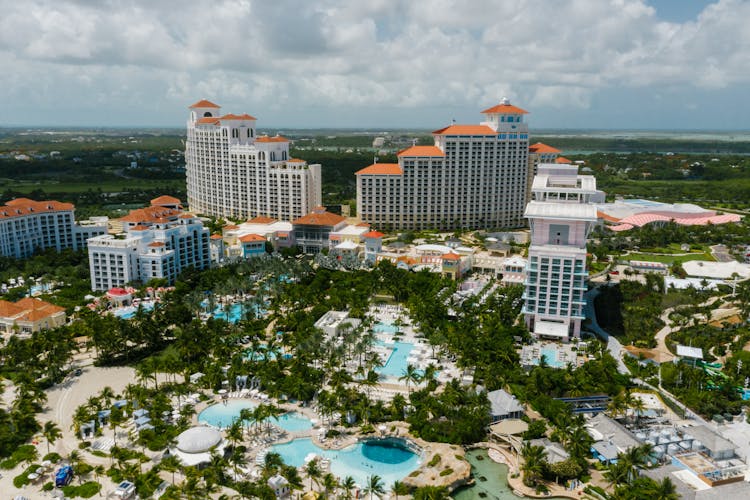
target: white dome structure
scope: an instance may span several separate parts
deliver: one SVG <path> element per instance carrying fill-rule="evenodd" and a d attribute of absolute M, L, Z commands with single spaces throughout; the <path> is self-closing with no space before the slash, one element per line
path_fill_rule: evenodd
<path fill-rule="evenodd" d="M 221 455 L 224 447 L 222 435 L 220 431 L 211 427 L 202 426 L 198 427 L 193 427 L 185 431 L 178 436 L 176 446 L 171 452 L 180 459 L 183 464 L 188 465 L 196 465 L 201 463 L 210 461 L 212 451 L 215 451 Z"/>

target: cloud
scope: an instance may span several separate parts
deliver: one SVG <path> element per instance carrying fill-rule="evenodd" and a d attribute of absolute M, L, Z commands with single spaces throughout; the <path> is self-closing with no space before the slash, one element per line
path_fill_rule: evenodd
<path fill-rule="evenodd" d="M 72 0 L 0 0 L 0 64 L 13 70 L 0 75 L 0 108 L 14 116 L 0 117 L 0 124 L 12 121 L 25 105 L 51 109 L 63 98 L 70 106 L 109 106 L 115 114 L 139 102 L 147 109 L 184 110 L 185 104 L 203 96 L 253 110 L 390 107 L 415 111 L 436 106 L 479 109 L 506 95 L 521 105 L 559 109 L 591 110 L 598 93 L 615 90 L 676 88 L 708 92 L 750 84 L 750 33 L 744 23 L 750 16 L 750 1 L 722 0 L 709 5 L 695 18 L 682 23 L 664 21 L 646 0 L 531 0 L 508 2 L 501 0 L 374 0 L 367 2 L 328 0 L 309 2 L 286 0 L 202 0 L 194 2 L 145 0 L 131 2 Z"/>

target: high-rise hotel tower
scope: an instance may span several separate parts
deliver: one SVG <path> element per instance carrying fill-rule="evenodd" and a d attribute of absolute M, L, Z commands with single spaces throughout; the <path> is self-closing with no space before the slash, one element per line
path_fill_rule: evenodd
<path fill-rule="evenodd" d="M 398 153 L 398 164 L 376 163 L 357 172 L 357 213 L 362 220 L 382 229 L 483 228 L 518 227 L 524 225 L 523 214 L 526 198 L 529 144 L 527 124 L 522 121 L 525 110 L 512 105 L 504 98 L 500 104 L 482 111 L 487 120 L 477 125 L 452 125 L 433 132 L 434 146 L 413 146 Z"/>
<path fill-rule="evenodd" d="M 311 212 L 313 208 L 321 204 L 321 177 L 320 164 L 308 165 L 304 160 L 289 158 L 289 140 L 278 135 L 273 137 L 256 135 L 256 118 L 246 114 L 239 115 L 229 114 L 221 115 L 221 107 L 205 99 L 190 106 L 190 114 L 187 124 L 186 163 L 188 208 L 195 213 L 215 216 L 245 218 L 264 216 L 282 220 L 293 220 Z"/>
<path fill-rule="evenodd" d="M 565 341 L 580 335 L 581 322 L 584 318 L 584 296 L 587 275 L 586 248 L 587 238 L 597 221 L 597 213 L 595 205 L 590 204 L 591 197 L 596 194 L 596 179 L 590 175 L 578 175 L 578 166 L 566 164 L 539 164 L 532 186 L 532 199 L 528 204 L 525 214 L 531 229 L 531 240 L 528 255 L 523 310 L 528 328 L 534 337 L 551 338 Z"/>

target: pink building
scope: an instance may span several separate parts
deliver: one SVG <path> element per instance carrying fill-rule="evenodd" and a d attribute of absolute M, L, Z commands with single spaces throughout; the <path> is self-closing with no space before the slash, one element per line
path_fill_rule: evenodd
<path fill-rule="evenodd" d="M 580 326 L 584 316 L 584 296 L 587 275 L 586 258 L 586 240 L 597 220 L 596 207 L 590 203 L 590 199 L 596 192 L 596 182 L 594 176 L 578 175 L 577 166 L 560 164 L 540 164 L 532 186 L 532 199 L 527 206 L 525 216 L 529 221 L 531 236 L 528 264 L 526 270 L 524 315 L 526 323 L 531 333 L 537 338 L 551 338 L 565 341 L 580 335 Z"/>

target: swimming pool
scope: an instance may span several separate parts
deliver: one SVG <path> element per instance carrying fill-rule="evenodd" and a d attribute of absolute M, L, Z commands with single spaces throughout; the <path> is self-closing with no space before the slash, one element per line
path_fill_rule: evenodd
<path fill-rule="evenodd" d="M 208 407 L 199 414 L 198 421 L 219 428 L 224 428 L 228 427 L 239 418 L 241 410 L 246 409 L 253 409 L 257 406 L 249 400 L 229 400 L 226 404 L 218 403 Z M 269 419 L 270 423 L 278 426 L 288 431 L 293 432 L 311 429 L 313 425 L 310 419 L 299 413 L 295 412 L 288 412 L 277 418 Z"/>
<path fill-rule="evenodd" d="M 137 311 L 137 306 L 128 306 L 113 310 L 114 315 L 122 319 L 130 319 L 134 317 Z M 153 302 L 145 302 L 140 304 L 140 306 L 145 312 L 149 312 L 153 310 L 154 306 Z"/>
<path fill-rule="evenodd" d="M 546 362 L 549 367 L 556 368 L 561 368 L 565 366 L 565 364 L 558 360 L 558 352 L 557 348 L 553 347 L 543 347 L 541 350 L 541 355 L 545 357 Z"/>
<path fill-rule="evenodd" d="M 368 477 L 374 474 L 380 476 L 387 488 L 397 480 L 402 479 L 418 467 L 420 463 L 420 457 L 404 445 L 402 440 L 396 439 L 372 440 L 361 442 L 340 450 L 326 450 L 318 447 L 308 438 L 303 439 L 296 439 L 288 443 L 273 446 L 272 451 L 279 453 L 286 464 L 298 467 L 304 465 L 304 459 L 311 453 L 331 460 L 331 472 L 340 478 L 351 476 L 361 486 L 365 485 Z"/>
<path fill-rule="evenodd" d="M 380 322 L 373 325 L 373 333 L 389 333 L 394 334 L 398 332 L 398 327 L 394 325 Z"/>
<path fill-rule="evenodd" d="M 396 342 L 392 344 L 378 343 L 381 345 L 394 348 L 383 366 L 375 368 L 376 373 L 388 377 L 398 378 L 402 376 L 404 371 L 407 367 L 409 355 L 414 348 L 414 344 L 406 342 Z"/>

